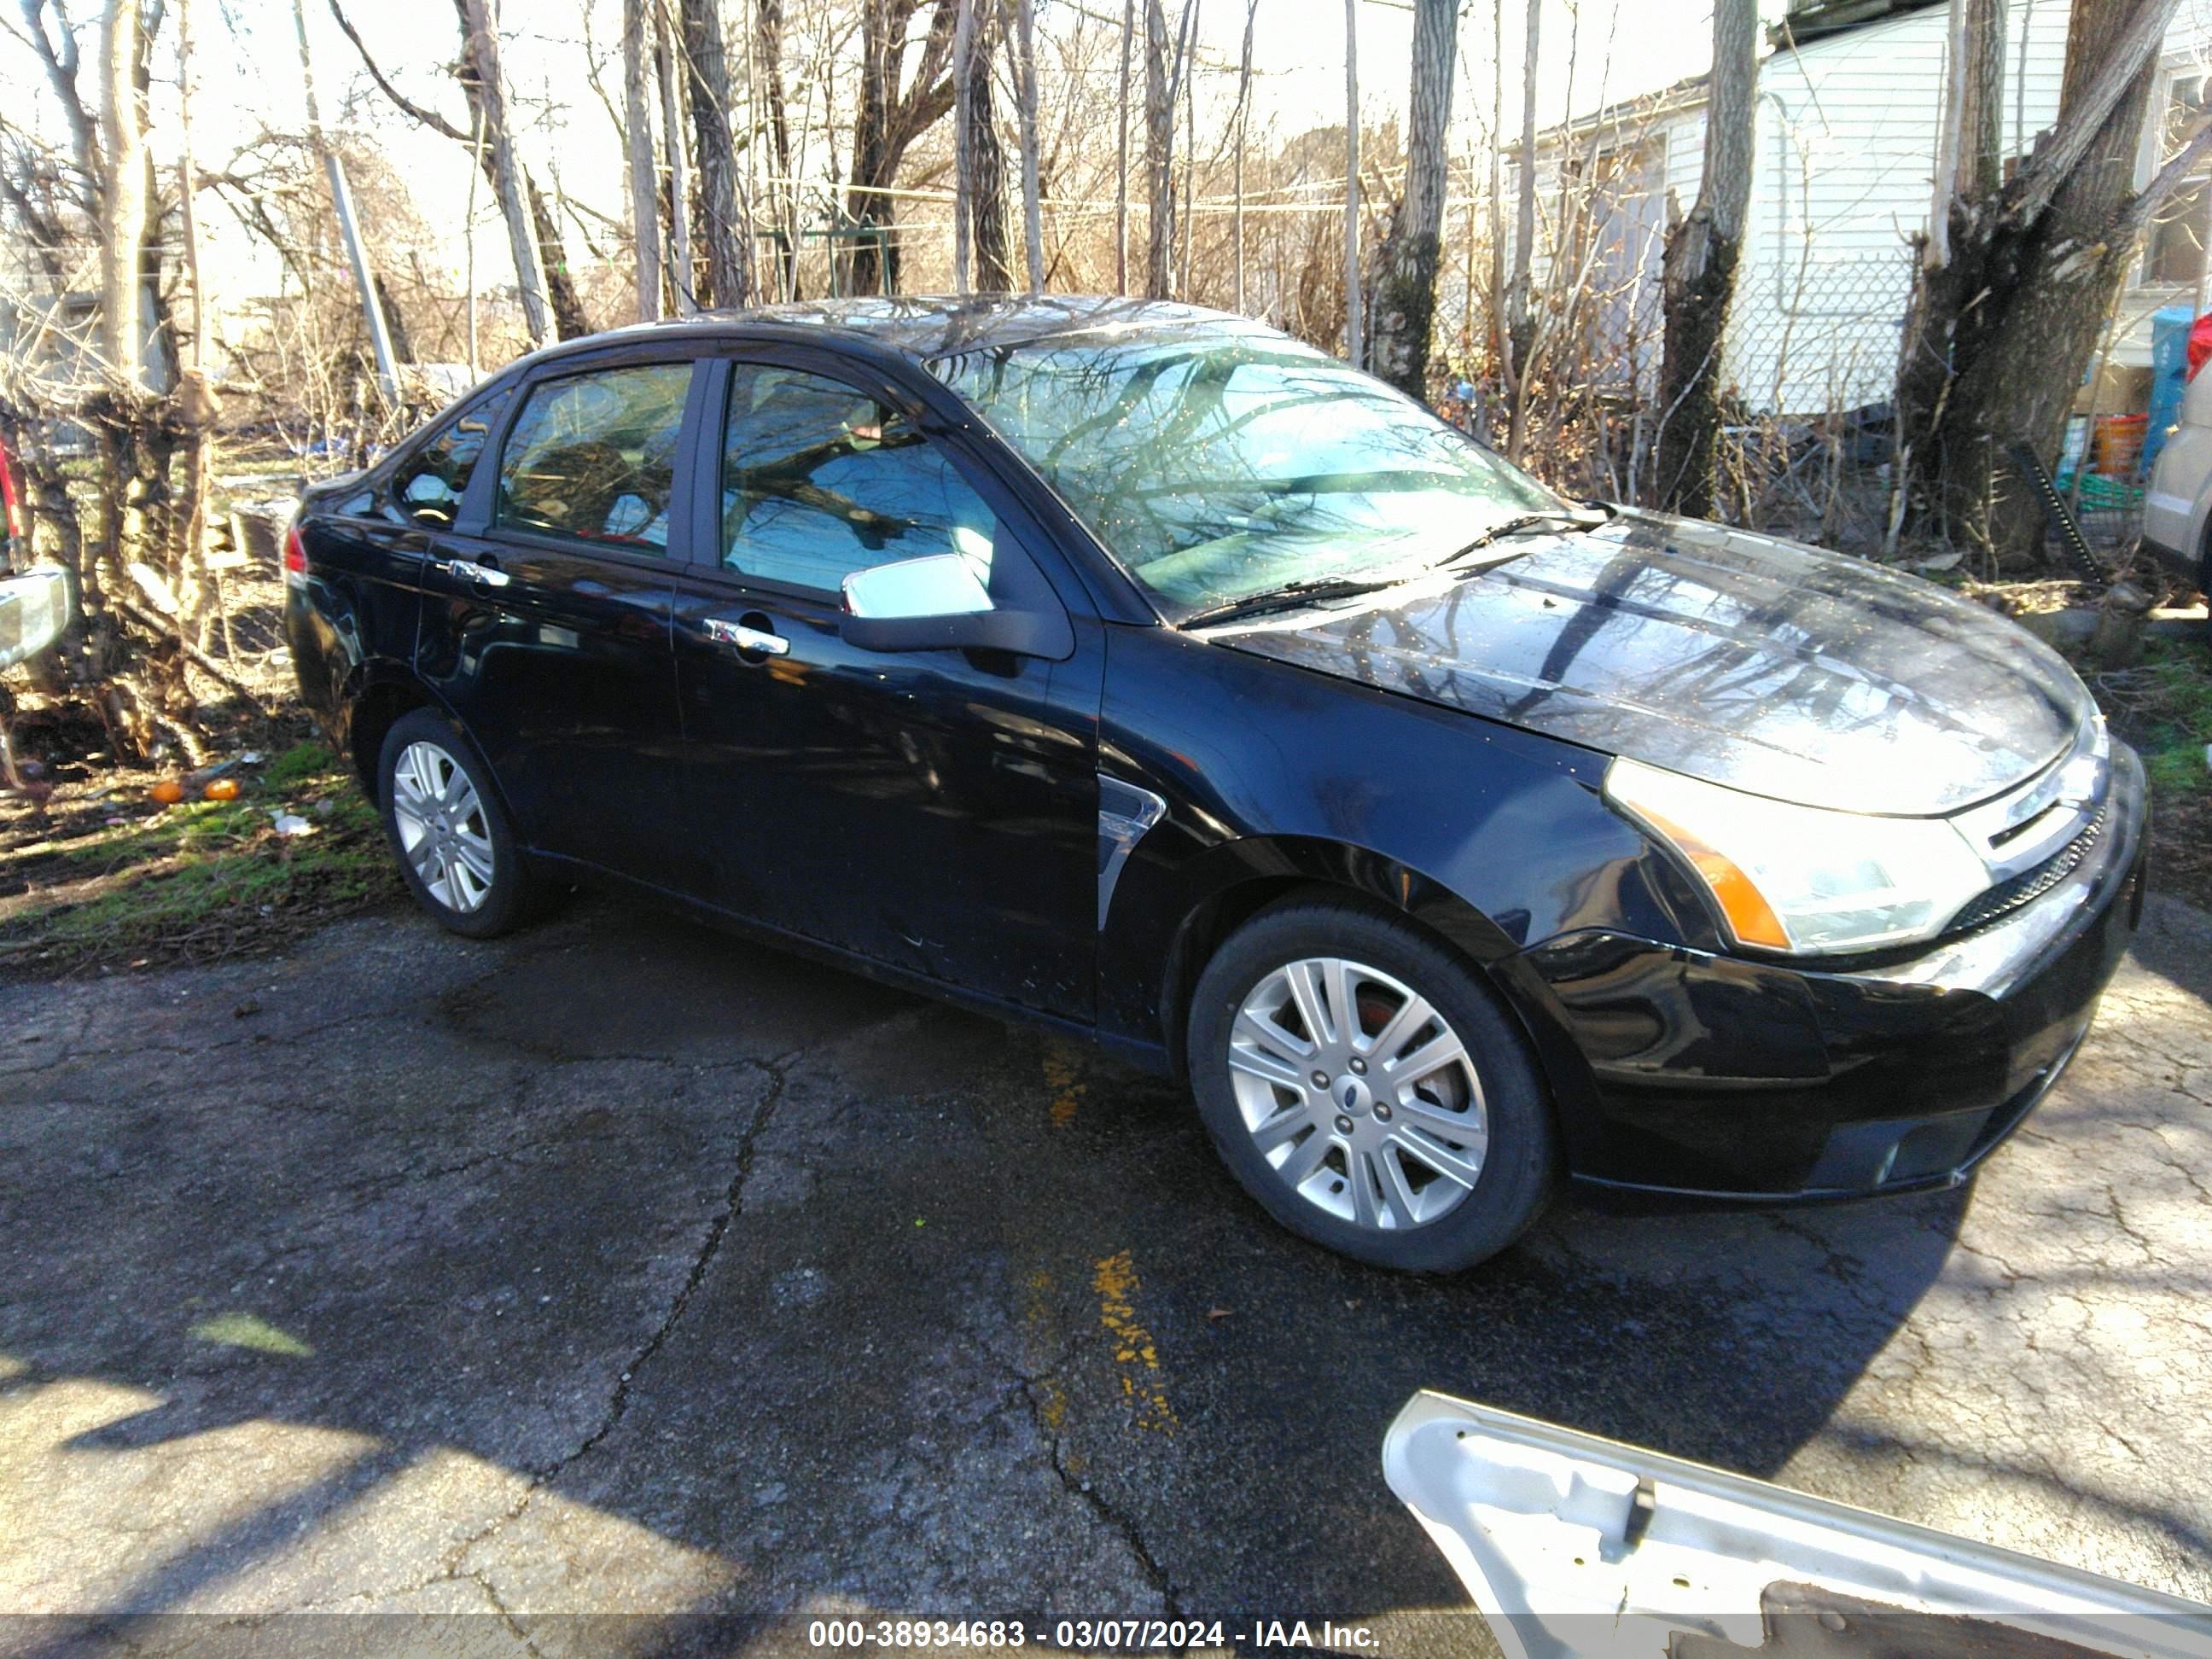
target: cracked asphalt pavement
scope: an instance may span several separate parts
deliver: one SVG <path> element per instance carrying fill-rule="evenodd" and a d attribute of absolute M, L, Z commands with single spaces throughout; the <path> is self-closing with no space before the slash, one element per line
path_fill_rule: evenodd
<path fill-rule="evenodd" d="M 1229 1182 L 1178 1093 L 1079 1049 L 604 900 L 499 944 L 459 941 L 407 914 L 341 923 L 281 959 L 6 991 L 0 1073 L 0 1613 L 99 1615 L 101 1643 L 131 1646 L 154 1613 L 213 1614 L 228 1629 L 290 1608 L 458 1614 L 486 1651 L 622 1646 L 562 1616 L 846 1608 L 1357 1619 L 1413 1650 L 1421 1609 L 1462 1606 L 1459 1587 L 1380 1476 L 1382 1431 L 1412 1391 L 1429 1385 L 2201 1599 L 2212 1582 L 2212 918 L 2156 898 L 2093 1038 L 2061 1086 L 1967 1190 L 1813 1212 L 1624 1211 L 1570 1200 L 1508 1257 L 1455 1279 L 1398 1278 L 1337 1260 L 1275 1231 Z M 0 1644 L 52 1648 L 51 1629 L 15 1618 Z"/>

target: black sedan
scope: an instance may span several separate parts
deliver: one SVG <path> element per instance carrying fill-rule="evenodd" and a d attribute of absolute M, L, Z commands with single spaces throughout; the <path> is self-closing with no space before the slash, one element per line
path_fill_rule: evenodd
<path fill-rule="evenodd" d="M 589 877 L 971 1006 L 1054 1027 L 1181 1079 L 1236 1178 L 1292 1231 L 1370 1261 L 1437 1270 L 1477 1261 L 1522 1232 L 1564 1173 L 1618 1186 L 1774 1199 L 1857 1195 L 1957 1182 L 2023 1118 L 2073 1054 L 2136 921 L 2142 879 L 2142 773 L 2061 659 L 1988 611 L 1875 567 L 1723 527 L 1563 500 L 1376 380 L 1250 320 L 1156 302 L 1058 298 L 1012 302 L 855 301 L 703 317 L 572 341 L 506 369 L 370 471 L 312 490 L 288 539 L 289 629 L 305 697 L 380 805 L 406 881 L 439 922 L 477 937 L 514 926 L 544 890 Z"/>

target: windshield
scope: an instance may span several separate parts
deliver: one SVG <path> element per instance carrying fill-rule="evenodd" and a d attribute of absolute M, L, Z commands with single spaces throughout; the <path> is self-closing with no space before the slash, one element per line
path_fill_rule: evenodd
<path fill-rule="evenodd" d="M 966 351 L 932 363 L 1036 470 L 1174 622 L 1284 587 L 1408 575 L 1449 557 L 1488 529 L 1527 514 L 1561 509 L 1558 497 L 1389 386 L 1273 331 L 1212 323 Z"/>

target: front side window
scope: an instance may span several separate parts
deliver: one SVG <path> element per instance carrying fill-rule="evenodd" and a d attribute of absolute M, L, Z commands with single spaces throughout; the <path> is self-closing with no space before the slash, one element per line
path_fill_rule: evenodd
<path fill-rule="evenodd" d="M 847 574 L 873 565 L 948 552 L 967 555 L 987 581 L 996 520 L 940 448 L 921 435 L 903 416 L 868 394 L 817 375 L 781 368 L 737 363 L 732 368 L 721 473 L 722 564 L 748 575 L 807 588 L 835 592 Z"/>
<path fill-rule="evenodd" d="M 533 388 L 505 444 L 495 526 L 637 552 L 659 553 L 667 550 L 674 463 L 691 371 L 688 363 L 623 367 L 544 382 Z"/>
<path fill-rule="evenodd" d="M 403 461 L 392 477 L 391 489 L 392 515 L 401 520 L 444 527 L 452 525 L 487 439 L 514 395 L 511 385 L 459 415 L 440 433 Z"/>
<path fill-rule="evenodd" d="M 932 363 L 1036 470 L 1173 620 L 1292 584 L 1384 578 L 1449 558 L 1486 530 L 1522 514 L 1559 510 L 1558 498 L 1409 399 L 1345 364 L 1272 331 L 1206 322 L 969 350 Z"/>

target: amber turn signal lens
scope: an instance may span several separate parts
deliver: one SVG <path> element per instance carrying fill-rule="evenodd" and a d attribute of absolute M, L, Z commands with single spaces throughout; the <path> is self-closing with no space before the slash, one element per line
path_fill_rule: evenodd
<path fill-rule="evenodd" d="M 1675 823 L 1644 809 L 1645 817 L 1690 860 L 1719 904 L 1737 941 L 1780 950 L 1790 950 L 1792 942 L 1778 917 L 1748 876 L 1735 863 Z"/>

